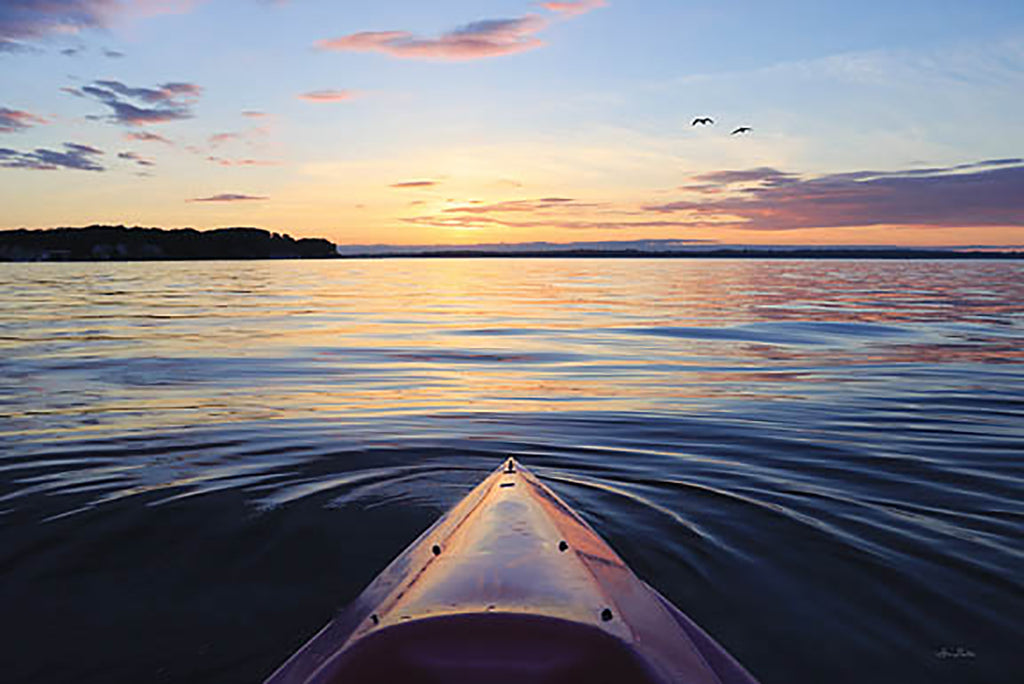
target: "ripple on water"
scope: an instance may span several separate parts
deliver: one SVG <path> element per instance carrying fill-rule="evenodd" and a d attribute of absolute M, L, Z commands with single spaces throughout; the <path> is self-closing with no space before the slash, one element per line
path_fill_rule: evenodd
<path fill-rule="evenodd" d="M 537 260 L 151 264 L 0 264 L 0 601 L 18 648 L 4 653 L 9 681 L 259 681 L 364 586 L 391 558 L 509 454 L 529 465 L 610 542 L 637 571 L 722 641 L 765 682 L 1015 682 L 1024 606 L 1021 580 L 1024 470 L 1024 272 L 1020 263 Z M 943 647 L 975 652 L 970 662 L 936 657 Z"/>

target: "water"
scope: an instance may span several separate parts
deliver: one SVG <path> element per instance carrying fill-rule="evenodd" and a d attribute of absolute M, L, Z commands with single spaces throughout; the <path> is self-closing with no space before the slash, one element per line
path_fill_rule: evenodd
<path fill-rule="evenodd" d="M 705 627 L 766 683 L 1017 682 L 1024 667 L 1019 644 L 1024 620 L 1024 464 L 1024 263 L 723 260 L 397 260 L 383 261 L 76 264 L 0 264 L 0 655 L 6 682 L 250 682 L 262 679 L 361 589 L 399 551 L 509 453 L 526 463 L 584 516 L 640 574 Z"/>

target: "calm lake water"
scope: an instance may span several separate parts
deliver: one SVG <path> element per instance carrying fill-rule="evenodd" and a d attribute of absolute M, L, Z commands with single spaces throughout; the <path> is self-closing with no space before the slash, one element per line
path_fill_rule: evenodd
<path fill-rule="evenodd" d="M 1024 667 L 1024 261 L 482 260 L 0 264 L 0 664 L 5 682 L 256 682 L 268 674 L 364 587 L 387 562 L 507 455 L 517 456 L 580 512 L 636 570 L 730 649 L 765 684 L 1019 683 Z"/>

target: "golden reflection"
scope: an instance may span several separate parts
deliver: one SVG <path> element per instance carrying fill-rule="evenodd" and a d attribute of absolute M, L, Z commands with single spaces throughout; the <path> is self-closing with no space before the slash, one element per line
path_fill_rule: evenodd
<path fill-rule="evenodd" d="M 7 332 L 0 340 L 0 351 L 10 367 L 5 382 L 10 392 L 36 395 L 45 409 L 13 410 L 11 423 L 22 434 L 48 429 L 85 431 L 318 416 L 462 411 L 657 410 L 798 398 L 824 384 L 854 382 L 859 364 L 1018 363 L 1024 359 L 1019 333 L 1024 284 L 1019 263 L 740 260 L 466 259 L 397 259 L 365 261 L 148 264 L 28 264 L 7 269 L 18 293 L 0 302 Z"/>

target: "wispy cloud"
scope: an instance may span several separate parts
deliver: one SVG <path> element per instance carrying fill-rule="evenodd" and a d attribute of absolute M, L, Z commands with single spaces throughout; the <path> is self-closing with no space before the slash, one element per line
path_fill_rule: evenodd
<path fill-rule="evenodd" d="M 86 54 L 90 51 L 85 45 L 78 45 L 59 50 L 59 54 L 69 57 L 76 57 L 80 55 Z M 102 56 L 113 59 L 117 59 L 125 57 L 125 53 L 108 48 L 104 48 L 98 51 Z"/>
<path fill-rule="evenodd" d="M 102 151 L 91 146 L 73 143 L 63 143 L 64 150 L 60 151 L 43 148 L 38 148 L 30 152 L 21 152 L 7 148 L 0 148 L 0 167 L 7 168 L 41 170 L 55 170 L 63 168 L 69 169 L 95 171 L 105 171 L 104 167 L 95 161 L 95 157 L 103 155 Z"/>
<path fill-rule="evenodd" d="M 196 198 L 185 200 L 189 202 L 205 203 L 228 202 L 241 202 L 267 200 L 270 197 L 262 196 L 258 196 L 235 193 L 223 193 L 210 196 Z"/>
<path fill-rule="evenodd" d="M 327 89 L 301 93 L 297 97 L 303 100 L 316 103 L 332 103 L 352 100 L 359 96 L 358 91 L 342 89 L 340 90 Z"/>
<path fill-rule="evenodd" d="M 451 207 L 442 211 L 446 213 L 481 214 L 496 214 L 514 212 L 528 212 L 532 213 L 541 212 L 575 210 L 597 208 L 600 204 L 578 202 L 570 198 L 553 197 L 531 200 L 513 200 L 488 204 L 473 204 Z"/>
<path fill-rule="evenodd" d="M 236 159 L 226 158 L 214 155 L 210 155 L 206 157 L 207 161 L 226 167 L 245 167 L 268 166 L 279 166 L 280 162 L 269 160 L 265 160 L 249 158 L 240 158 Z"/>
<path fill-rule="evenodd" d="M 633 219 L 611 220 L 598 220 L 554 217 L 519 220 L 508 219 L 491 216 L 470 215 L 462 216 L 433 215 L 404 218 L 403 221 L 413 224 L 441 228 L 476 229 L 488 227 L 497 227 L 513 229 L 532 229 L 539 228 L 573 230 L 626 230 L 672 228 L 690 228 L 711 222 L 707 221 L 697 221 L 687 218 L 660 220 L 637 220 Z"/>
<path fill-rule="evenodd" d="M 546 2 L 540 2 L 539 5 L 548 10 L 570 16 L 575 16 L 586 13 L 594 9 L 609 5 L 605 0 L 574 0 L 576 1 Z"/>
<path fill-rule="evenodd" d="M 174 142 L 163 136 L 146 131 L 133 131 L 124 133 L 124 138 L 128 140 L 147 142 L 159 142 L 167 145 L 174 146 Z"/>
<path fill-rule="evenodd" d="M 800 178 L 797 174 L 783 172 L 770 167 L 759 167 L 745 170 L 723 170 L 704 173 L 693 176 L 693 180 L 697 181 L 709 187 L 717 187 L 747 183 L 758 183 L 769 186 L 793 182 Z"/>
<path fill-rule="evenodd" d="M 1024 158 L 1003 158 L 947 166 L 886 171 L 856 171 L 813 176 L 766 167 L 713 171 L 693 175 L 677 192 L 682 196 L 678 201 L 654 203 L 610 201 L 585 201 L 557 196 L 486 203 L 469 201 L 429 213 L 403 218 L 408 223 L 439 228 L 466 229 L 638 230 L 717 228 L 762 231 L 883 226 L 945 227 L 1024 226 Z"/>
<path fill-rule="evenodd" d="M 707 173 L 693 177 L 699 184 L 686 188 L 705 197 L 646 206 L 645 211 L 656 213 L 697 212 L 718 217 L 750 230 L 780 230 L 883 225 L 968 226 L 1024 226 L 1024 160 L 1012 158 L 976 162 L 952 166 L 892 171 L 860 171 L 805 177 L 768 168 Z"/>
<path fill-rule="evenodd" d="M 541 47 L 545 43 L 536 35 L 549 26 L 550 20 L 540 15 L 532 13 L 510 18 L 484 19 L 465 24 L 436 36 L 421 36 L 405 30 L 365 31 L 317 41 L 313 45 L 324 50 L 361 52 L 377 52 L 400 58 L 457 61 L 472 60 L 520 53 Z M 564 17 L 575 17 L 608 4 L 605 0 L 565 0 L 536 3 L 541 7 Z"/>
<path fill-rule="evenodd" d="M 143 157 L 132 151 L 125 151 L 117 154 L 117 158 L 124 160 L 133 162 L 140 166 L 149 167 L 156 165 L 152 160 Z"/>
<path fill-rule="evenodd" d="M 463 61 L 518 53 L 540 47 L 544 43 L 535 35 L 547 26 L 548 22 L 539 15 L 530 14 L 519 17 L 506 19 L 486 19 L 466 24 L 436 37 L 421 37 L 407 31 L 374 31 L 354 33 L 336 38 L 317 41 L 314 45 L 323 50 L 366 52 L 378 52 L 401 58 Z"/>
<path fill-rule="evenodd" d="M 15 54 L 30 51 L 29 47 L 21 43 L 0 38 L 0 54 Z"/>
<path fill-rule="evenodd" d="M 569 229 L 616 229 L 647 228 L 686 225 L 692 226 L 689 217 L 651 220 L 646 217 L 639 221 L 635 218 L 636 210 L 600 202 L 585 202 L 566 197 L 551 196 L 534 199 L 522 199 L 488 203 L 471 201 L 443 209 L 439 212 L 404 219 L 411 223 L 446 228 L 470 228 L 501 227 L 513 229 L 540 228 Z"/>
<path fill-rule="evenodd" d="M 430 180 L 416 180 L 412 181 L 405 181 L 394 183 L 390 187 L 399 189 L 418 188 L 432 187 L 438 185 L 440 181 Z"/>
<path fill-rule="evenodd" d="M 32 38 L 58 33 L 72 33 L 85 28 L 94 28 L 105 26 L 121 4 L 118 0 L 4 0 L 0 7 L 0 39 L 13 40 Z"/>
<path fill-rule="evenodd" d="M 207 149 L 195 146 L 185 146 L 188 151 L 203 157 L 208 161 L 224 166 L 266 166 L 277 165 L 278 162 L 252 158 L 238 158 L 238 147 L 243 146 L 249 150 L 246 154 L 263 154 L 266 147 L 267 138 L 270 134 L 269 126 L 257 126 L 245 130 L 214 133 L 207 138 Z M 236 158 L 226 158 L 221 151 L 225 148 L 232 149 Z"/>
<path fill-rule="evenodd" d="M 22 131 L 36 124 L 43 124 L 48 123 L 47 119 L 31 113 L 21 110 L 0 107 L 0 133 L 12 133 Z"/>
<path fill-rule="evenodd" d="M 243 135 L 238 132 L 224 132 L 210 135 L 207 142 L 213 147 L 216 147 L 229 141 L 240 139 Z"/>
<path fill-rule="evenodd" d="M 0 52 L 9 52 L 27 49 L 22 41 L 44 38 L 49 36 L 73 34 L 88 29 L 109 28 L 117 18 L 149 16 L 159 14 L 183 12 L 191 8 L 196 0 L 1 0 L 0 5 Z"/>
<path fill-rule="evenodd" d="M 270 116 L 270 114 L 266 112 L 254 110 L 246 110 L 241 112 L 242 116 L 249 118 L 265 118 Z"/>
<path fill-rule="evenodd" d="M 152 88 L 128 86 L 117 80 L 98 80 L 80 88 L 62 88 L 63 91 L 74 95 L 93 99 L 108 107 L 112 112 L 107 119 L 116 124 L 135 126 L 166 122 L 190 118 L 193 116 L 192 108 L 204 90 L 196 84 L 180 82 L 169 82 Z"/>

